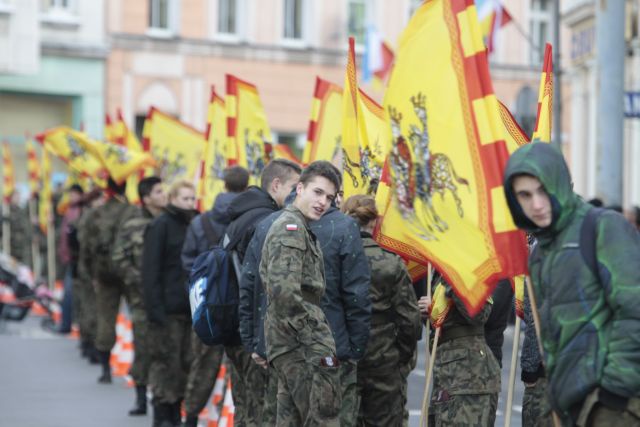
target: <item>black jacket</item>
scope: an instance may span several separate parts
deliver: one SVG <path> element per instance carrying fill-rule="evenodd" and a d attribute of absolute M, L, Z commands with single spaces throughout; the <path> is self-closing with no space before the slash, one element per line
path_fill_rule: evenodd
<path fill-rule="evenodd" d="M 181 253 L 188 225 L 197 212 L 189 210 L 183 210 L 171 205 L 169 205 L 164 213 L 159 216 L 148 225 L 145 232 L 142 268 L 142 276 L 145 304 L 149 321 L 159 324 L 165 324 L 167 315 L 174 314 L 190 314 L 190 308 L 186 286 L 188 276 L 181 263 Z"/>
<path fill-rule="evenodd" d="M 369 293 L 370 275 L 369 264 L 365 254 L 358 226 L 353 219 L 343 214 L 336 208 L 332 207 L 320 220 L 311 223 L 311 229 L 318 239 L 323 253 L 325 272 L 326 289 L 321 304 L 334 336 L 338 358 L 342 360 L 353 359 L 358 360 L 364 355 L 369 335 L 371 311 Z M 258 272 L 263 244 L 271 224 L 279 216 L 279 212 L 269 216 L 258 225 L 245 257 L 243 265 L 243 273 L 240 285 L 240 302 L 239 309 L 241 338 L 247 351 L 256 352 L 264 357 L 266 353 L 264 339 L 264 315 L 266 304 L 266 297 Z"/>
<path fill-rule="evenodd" d="M 211 248 L 212 246 L 221 242 L 227 227 L 231 221 L 227 211 L 231 203 L 236 197 L 238 193 L 225 192 L 218 195 L 215 200 L 214 205 L 212 209 L 197 216 L 192 220 L 187 230 L 181 256 L 183 267 L 187 273 L 190 273 L 193 264 L 197 256 Z M 207 220 L 214 230 L 215 240 L 210 242 L 203 227 L 203 220 Z"/>
<path fill-rule="evenodd" d="M 231 203 L 227 212 L 231 221 L 227 229 L 226 233 L 230 240 L 228 248 L 236 250 L 241 261 L 243 260 L 248 246 L 258 223 L 268 215 L 280 209 L 274 199 L 266 192 L 260 188 L 255 186 L 251 186 L 247 190 L 236 197 Z"/>

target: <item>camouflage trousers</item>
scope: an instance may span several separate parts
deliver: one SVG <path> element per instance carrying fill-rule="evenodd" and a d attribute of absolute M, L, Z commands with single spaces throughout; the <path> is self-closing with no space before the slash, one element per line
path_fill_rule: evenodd
<path fill-rule="evenodd" d="M 466 425 L 473 426 L 493 426 L 495 421 L 501 377 L 498 362 L 485 342 L 484 335 L 455 338 L 440 345 L 437 350 L 434 371 L 434 378 L 429 425 L 436 426 Z"/>
<path fill-rule="evenodd" d="M 522 423 L 523 427 L 549 427 L 553 426 L 553 422 L 550 405 L 547 394 L 547 382 L 546 378 L 539 378 L 533 387 L 525 386 L 523 398 Z"/>
<path fill-rule="evenodd" d="M 277 415 L 277 427 L 309 427 L 313 426 L 332 427 L 340 427 L 341 391 L 339 366 L 321 366 L 322 356 L 309 351 L 299 348 L 278 357 L 271 362 L 278 374 Z"/>
<path fill-rule="evenodd" d="M 187 315 L 168 315 L 165 325 L 157 325 L 150 323 L 149 328 L 149 339 L 152 362 L 149 377 L 149 381 L 153 395 L 153 404 L 171 404 L 181 401 L 185 394 L 186 383 L 191 363 L 191 318 Z"/>
<path fill-rule="evenodd" d="M 357 425 L 358 415 L 360 404 L 360 395 L 358 391 L 358 375 L 357 364 L 347 360 L 348 361 L 341 361 L 340 368 L 340 380 L 342 400 L 340 412 L 340 423 L 341 427 L 353 427 Z"/>
<path fill-rule="evenodd" d="M 97 333 L 95 346 L 99 351 L 106 352 L 110 352 L 114 345 L 116 340 L 116 325 L 117 315 L 119 311 L 121 299 L 125 294 L 124 284 L 120 282 L 105 284 L 96 281 L 95 293 L 96 295 L 97 319 Z"/>
<path fill-rule="evenodd" d="M 640 397 L 633 397 L 628 400 L 627 406 L 624 410 L 614 409 L 605 406 L 599 402 L 599 397 L 600 389 L 595 389 L 585 399 L 580 412 L 576 425 L 579 427 L 607 427 L 611 426 L 622 427 L 635 427 L 640 426 Z"/>
<path fill-rule="evenodd" d="M 401 427 L 404 421 L 404 410 L 403 385 L 405 379 L 397 368 L 393 369 L 387 368 L 386 370 L 374 369 L 358 369 L 358 388 L 360 392 L 360 405 L 357 426 L 378 426 Z M 404 391 L 406 394 L 406 386 Z"/>
<path fill-rule="evenodd" d="M 149 382 L 149 374 L 151 363 L 151 359 L 149 339 L 149 324 L 146 312 L 144 308 L 136 307 L 130 307 L 131 318 L 133 331 L 134 351 L 134 359 L 129 373 L 137 386 L 146 386 Z"/>
<path fill-rule="evenodd" d="M 269 366 L 266 371 L 266 384 L 264 396 L 262 418 L 262 427 L 271 427 L 276 425 L 277 407 L 278 377 L 277 371 L 273 367 Z"/>
<path fill-rule="evenodd" d="M 266 370 L 257 365 L 253 360 L 248 352 L 241 346 L 225 346 L 225 351 L 236 373 L 237 377 L 234 381 L 232 377 L 234 403 L 235 407 L 234 425 L 242 427 L 252 427 L 261 425 L 262 413 L 266 381 Z"/>
<path fill-rule="evenodd" d="M 202 343 L 195 333 L 192 333 L 191 339 L 193 358 L 189 372 L 186 388 L 184 406 L 187 416 L 197 416 L 206 405 L 208 400 L 211 395 L 224 355 L 224 346 L 220 345 L 208 346 Z"/>
<path fill-rule="evenodd" d="M 96 298 L 95 290 L 90 279 L 84 279 L 78 278 L 74 280 L 74 287 L 73 294 L 79 308 L 79 313 L 75 315 L 80 331 L 81 341 L 94 344 L 96 339 L 97 329 Z"/>

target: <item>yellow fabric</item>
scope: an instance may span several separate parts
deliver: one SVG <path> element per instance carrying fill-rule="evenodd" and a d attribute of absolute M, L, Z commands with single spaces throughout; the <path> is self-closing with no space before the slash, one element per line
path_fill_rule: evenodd
<path fill-rule="evenodd" d="M 302 161 L 306 165 L 317 160 L 326 160 L 338 165 L 338 160 L 340 155 L 342 132 L 342 107 L 343 91 L 341 87 L 327 82 L 322 82 L 329 87 L 323 93 L 321 98 L 318 98 L 319 94 L 315 95 L 312 102 L 311 122 L 315 122 L 315 134 L 313 138 L 308 140 L 305 149 Z"/>
<path fill-rule="evenodd" d="M 224 191 L 223 173 L 228 163 L 229 150 L 228 147 L 229 142 L 227 136 L 227 120 L 226 109 L 224 99 L 214 94 L 208 108 L 208 115 L 207 119 L 209 128 L 202 177 L 199 183 L 199 196 L 201 203 L 201 208 L 205 210 L 211 209 L 218 194 Z"/>
<path fill-rule="evenodd" d="M 429 314 L 430 312 L 430 321 L 433 327 L 437 328 L 441 327 L 453 304 L 452 299 L 446 296 L 446 287 L 440 283 L 436 287 L 433 292 L 431 304 Z"/>
<path fill-rule="evenodd" d="M 36 153 L 33 141 L 29 139 L 26 143 L 27 159 L 28 179 L 30 191 L 32 196 L 38 192 L 40 183 L 40 168 L 38 162 Z"/>
<path fill-rule="evenodd" d="M 49 221 L 52 215 L 52 200 L 51 177 L 51 165 L 48 150 L 42 150 L 42 187 L 41 189 L 38 207 L 38 220 L 41 231 L 45 234 L 47 233 Z"/>
<path fill-rule="evenodd" d="M 143 152 L 142 146 L 135 133 L 136 132 L 131 132 L 120 114 L 117 120 L 113 125 L 112 132 L 112 140 L 107 140 L 109 141 L 124 146 L 129 150 L 133 152 Z M 133 204 L 139 204 L 140 202 L 137 187 L 140 180 L 140 176 L 145 174 L 142 172 L 132 174 L 127 178 L 126 191 L 126 196 L 129 202 Z"/>
<path fill-rule="evenodd" d="M 168 185 L 179 179 L 185 179 L 191 182 L 195 180 L 200 169 L 201 161 L 205 148 L 205 140 L 203 134 L 168 115 L 156 109 L 152 109 L 144 125 L 143 134 L 151 154 L 156 162 L 155 168 L 146 172 L 147 175 L 154 174 L 159 177 Z"/>
<path fill-rule="evenodd" d="M 534 141 L 551 143 L 551 134 L 553 111 L 552 112 L 553 96 L 553 84 L 552 49 L 550 44 L 546 44 L 545 51 L 543 69 L 539 87 L 538 106 L 539 110 L 536 122 L 536 129 L 533 134 L 531 140 Z"/>
<path fill-rule="evenodd" d="M 15 184 L 13 164 L 8 142 L 4 142 L 2 145 L 3 167 L 3 198 L 6 203 L 10 203 L 11 196 L 15 190 Z"/>

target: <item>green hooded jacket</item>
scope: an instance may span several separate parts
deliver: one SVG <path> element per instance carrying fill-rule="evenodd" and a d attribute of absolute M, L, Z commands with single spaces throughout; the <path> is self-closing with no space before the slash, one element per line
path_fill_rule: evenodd
<path fill-rule="evenodd" d="M 574 193 L 568 168 L 561 153 L 549 144 L 532 143 L 518 149 L 509 159 L 505 173 L 504 183 L 505 195 L 515 223 L 519 228 L 533 234 L 538 242 L 529 259 L 529 269 L 540 317 L 542 338 L 550 389 L 549 394 L 553 406 L 566 421 L 593 389 L 599 388 L 608 401 L 603 403 L 623 409 L 629 397 L 640 396 L 640 235 L 621 215 L 613 211 L 605 211 L 598 219 L 596 229 L 596 254 L 598 274 L 592 272 L 580 251 L 580 234 L 585 215 L 592 207 Z M 519 174 L 532 175 L 541 181 L 550 199 L 552 210 L 552 223 L 542 230 L 525 216 L 512 190 L 512 180 Z"/>

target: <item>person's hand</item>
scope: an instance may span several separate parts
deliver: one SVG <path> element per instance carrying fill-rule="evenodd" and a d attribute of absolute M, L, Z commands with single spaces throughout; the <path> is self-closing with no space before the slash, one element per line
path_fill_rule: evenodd
<path fill-rule="evenodd" d="M 431 299 L 427 296 L 423 296 L 418 300 L 418 304 L 422 318 L 428 318 L 429 314 L 429 310 L 431 305 Z"/>
<path fill-rule="evenodd" d="M 268 364 L 267 360 L 263 358 L 255 352 L 253 352 L 251 356 L 254 362 L 264 369 L 266 369 L 268 368 Z"/>

